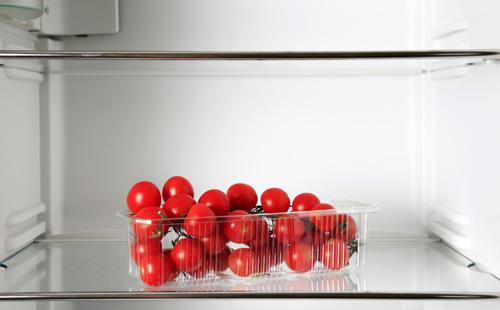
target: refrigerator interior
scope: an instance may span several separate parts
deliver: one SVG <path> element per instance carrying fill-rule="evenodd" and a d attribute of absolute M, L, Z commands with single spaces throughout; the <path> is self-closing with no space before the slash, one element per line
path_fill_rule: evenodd
<path fill-rule="evenodd" d="M 474 59 L 436 60 L 408 60 L 282 61 L 43 61 L 5 60 L 0 63 L 0 144 L 0 187 L 1 261 L 36 239 L 40 240 L 6 261 L 14 267 L 0 271 L 1 292 L 48 291 L 116 291 L 141 290 L 126 282 L 125 224 L 114 214 L 124 208 L 127 189 L 138 180 L 151 180 L 159 186 L 171 175 L 184 175 L 194 183 L 196 197 L 209 188 L 226 189 L 235 182 L 251 183 L 259 193 L 271 186 L 283 187 L 292 196 L 304 191 L 315 192 L 322 200 L 353 199 L 373 203 L 383 209 L 369 219 L 369 241 L 366 271 L 338 280 L 320 279 L 290 288 L 282 283 L 266 283 L 256 291 L 306 290 L 349 291 L 455 291 L 460 292 L 499 291 L 500 282 L 488 273 L 500 275 L 500 248 L 492 245 L 500 242 L 495 223 L 500 214 L 495 194 L 498 189 L 500 147 L 496 141 L 499 88 L 500 71 L 495 62 Z M 390 0 L 368 1 L 207 1 L 148 1 L 121 0 L 120 5 L 120 31 L 114 34 L 39 38 L 11 24 L 0 24 L 1 49 L 204 51 L 304 51 L 460 49 L 494 48 L 500 46 L 500 37 L 494 35 L 500 26 L 495 14 L 498 2 Z M 107 279 L 96 288 L 93 276 L 105 269 Z M 421 302 L 407 306 L 421 309 L 443 306 Z M 82 281 L 72 281 L 76 271 Z M 84 262 L 96 262 L 97 270 Z M 475 264 L 481 272 L 468 267 Z"/>

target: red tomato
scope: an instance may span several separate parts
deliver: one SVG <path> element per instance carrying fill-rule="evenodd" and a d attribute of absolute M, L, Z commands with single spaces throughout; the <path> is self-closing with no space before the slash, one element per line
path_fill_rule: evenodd
<path fill-rule="evenodd" d="M 258 247 L 252 248 L 256 256 L 255 269 L 256 273 L 265 273 L 269 271 L 269 269 L 282 263 L 284 258 L 283 257 L 283 247 L 275 238 L 271 238 L 266 245 Z"/>
<path fill-rule="evenodd" d="M 162 209 L 158 207 L 148 207 L 140 210 L 134 217 L 133 230 L 138 240 L 142 240 L 154 238 L 158 238 L 160 239 L 167 233 L 169 226 L 162 218 L 160 214 Z"/>
<path fill-rule="evenodd" d="M 352 216 L 347 214 L 340 214 L 336 216 L 334 234 L 336 238 L 347 242 L 352 240 L 356 236 L 357 230 L 357 226 L 356 222 Z"/>
<path fill-rule="evenodd" d="M 130 255 L 132 259 L 135 264 L 138 264 L 139 258 L 139 256 L 137 250 L 137 242 L 134 240 L 132 240 L 129 245 L 129 247 Z"/>
<path fill-rule="evenodd" d="M 256 192 L 251 186 L 243 183 L 236 183 L 231 186 L 227 191 L 227 195 L 229 199 L 231 209 L 236 209 L 241 210 L 248 211 L 252 210 L 256 206 L 258 199 Z"/>
<path fill-rule="evenodd" d="M 207 276 L 210 272 L 214 272 L 211 267 L 209 263 L 208 265 L 205 261 L 200 267 L 195 270 L 191 272 L 189 272 L 189 275 L 195 278 L 203 278 Z"/>
<path fill-rule="evenodd" d="M 290 200 L 286 192 L 278 188 L 270 188 L 263 192 L 261 196 L 261 202 L 263 210 L 267 213 L 272 213 L 287 212 L 290 206 Z"/>
<path fill-rule="evenodd" d="M 137 214 L 142 208 L 149 207 L 160 207 L 161 203 L 161 195 L 159 190 L 153 183 L 145 181 L 135 183 L 129 191 L 127 197 L 127 204 L 129 209 L 133 214 Z"/>
<path fill-rule="evenodd" d="M 274 233 L 278 241 L 283 244 L 291 244 L 296 242 L 300 240 L 305 235 L 306 231 L 305 225 L 301 219 L 295 215 L 281 215 L 276 221 L 274 229 Z"/>
<path fill-rule="evenodd" d="M 166 181 L 164 185 L 162 190 L 162 194 L 164 201 L 167 201 L 169 198 L 182 193 L 186 194 L 194 198 L 194 191 L 192 186 L 190 182 L 185 178 L 181 176 L 173 176 Z"/>
<path fill-rule="evenodd" d="M 256 257 L 253 251 L 247 248 L 241 248 L 236 250 L 235 250 L 229 255 L 228 262 L 229 267 L 233 273 L 237 275 L 242 277 L 246 277 L 252 275 L 255 271 L 255 267 Z"/>
<path fill-rule="evenodd" d="M 318 211 L 323 213 L 319 215 L 310 215 L 309 219 L 315 226 L 319 231 L 324 232 L 331 232 L 335 229 L 335 225 L 336 219 L 334 212 L 335 208 L 331 205 L 326 203 L 321 203 L 311 209 L 311 211 Z M 330 212 L 326 210 L 332 211 Z"/>
<path fill-rule="evenodd" d="M 214 256 L 211 257 L 213 257 L 211 265 L 214 271 L 217 272 L 221 272 L 225 271 L 228 267 L 228 259 L 231 252 L 226 246 L 223 251 L 222 251 L 218 254 Z"/>
<path fill-rule="evenodd" d="M 228 214 L 230 210 L 230 206 L 228 197 L 225 193 L 219 190 L 215 189 L 211 189 L 202 194 L 202 195 L 199 199 L 198 203 L 204 203 L 208 207 L 214 212 L 216 216 L 223 216 Z"/>
<path fill-rule="evenodd" d="M 212 272 L 213 273 L 219 273 L 225 271 L 228 267 L 228 263 L 229 249 L 225 248 L 222 252 L 217 255 L 213 256 L 206 256 L 202 265 L 198 269 L 193 272 L 190 272 L 190 275 L 196 278 L 201 278 Z"/>
<path fill-rule="evenodd" d="M 164 215 L 168 218 L 181 218 L 186 216 L 190 208 L 196 203 L 193 197 L 186 194 L 181 193 L 174 196 L 168 199 L 165 203 L 162 209 Z"/>
<path fill-rule="evenodd" d="M 137 242 L 136 240 L 132 240 L 130 244 L 130 252 L 134 262 L 137 264 L 145 257 L 161 254 L 162 252 L 161 238 L 153 238 L 147 241 L 141 241 Z"/>
<path fill-rule="evenodd" d="M 206 237 L 212 235 L 215 231 L 217 227 L 218 223 L 214 213 L 210 208 L 208 208 L 203 204 L 199 203 L 192 206 L 189 211 L 185 219 L 183 227 L 187 234 L 196 238 Z"/>
<path fill-rule="evenodd" d="M 305 272 L 310 271 L 313 267 L 316 261 L 313 248 L 311 244 L 303 242 L 298 242 L 286 248 L 284 254 L 284 259 L 288 267 L 292 270 L 296 272 Z"/>
<path fill-rule="evenodd" d="M 182 272 L 190 272 L 194 271 L 202 265 L 204 257 L 202 245 L 196 240 L 186 238 L 179 240 L 172 250 L 170 256 L 175 265 L 177 269 Z"/>
<path fill-rule="evenodd" d="M 322 247 L 320 253 L 319 259 L 326 267 L 330 269 L 337 270 L 342 268 L 348 264 L 349 258 L 349 251 L 347 246 L 345 242 L 341 240 L 336 239 L 332 239 L 325 243 Z"/>
<path fill-rule="evenodd" d="M 285 246 L 279 242 L 276 238 L 272 237 L 268 242 L 264 248 L 266 248 L 267 252 L 271 255 L 275 256 L 277 258 L 276 263 L 277 264 L 281 264 L 284 260 L 283 254 L 284 252 Z"/>
<path fill-rule="evenodd" d="M 240 210 L 232 211 L 229 216 L 224 220 L 223 227 L 224 234 L 227 239 L 234 242 L 239 243 L 245 243 L 249 241 L 254 237 L 255 233 L 255 217 L 250 215 L 246 211 Z"/>
<path fill-rule="evenodd" d="M 308 211 L 310 210 L 317 205 L 321 203 L 318 197 L 313 194 L 309 193 L 301 193 L 295 197 L 292 203 L 292 207 L 293 211 Z"/>
<path fill-rule="evenodd" d="M 152 286 L 158 286 L 166 282 L 174 279 L 178 274 L 174 265 L 168 254 L 158 254 L 156 255 L 148 256 L 141 260 L 139 268 L 140 276 L 141 280 L 147 285 Z"/>
<path fill-rule="evenodd" d="M 264 218 L 257 216 L 253 216 L 252 218 L 254 222 L 255 232 L 255 233 L 252 239 L 250 240 L 249 245 L 252 247 L 259 247 L 264 245 L 269 241 L 270 237 L 270 233 L 268 225 L 266 221 Z"/>
<path fill-rule="evenodd" d="M 313 230 L 308 232 L 302 240 L 311 244 L 316 247 L 320 246 L 329 240 L 333 237 L 333 234 L 328 233 L 324 233 L 320 231 L 316 230 Z"/>
<path fill-rule="evenodd" d="M 201 237 L 199 240 L 202 245 L 204 249 L 206 254 L 213 255 L 219 254 L 221 252 L 225 249 L 225 246 L 226 242 L 223 236 L 223 235 L 222 231 L 216 231 L 213 235 L 204 237 Z"/>
<path fill-rule="evenodd" d="M 332 237 L 333 239 L 333 234 L 328 233 L 324 233 L 318 230 L 313 230 L 309 232 L 308 232 L 304 238 L 301 240 L 304 242 L 311 244 L 314 250 L 315 257 L 319 259 L 322 249 L 323 245 L 328 242 Z"/>

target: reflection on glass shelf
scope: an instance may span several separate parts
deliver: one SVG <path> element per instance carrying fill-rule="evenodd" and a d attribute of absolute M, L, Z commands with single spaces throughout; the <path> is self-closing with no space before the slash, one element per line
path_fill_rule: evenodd
<path fill-rule="evenodd" d="M 161 291 L 196 292 L 214 292 L 225 291 L 248 292 L 288 292 L 292 291 L 299 292 L 360 292 L 364 291 L 361 279 L 363 273 L 351 272 L 342 272 L 338 273 L 290 275 L 271 277 L 251 278 L 243 279 L 225 278 L 214 280 L 202 280 L 173 282 L 165 285 L 160 288 L 149 288 L 136 281 L 131 285 L 132 291 L 142 290 L 150 292 Z"/>
<path fill-rule="evenodd" d="M 442 243 L 429 241 L 430 242 L 373 242 L 367 246 L 366 266 L 362 270 L 336 273 L 290 275 L 282 277 L 243 279 L 222 278 L 215 281 L 172 282 L 163 287 L 163 291 L 187 292 L 192 291 L 283 292 L 399 292 L 407 293 L 418 292 L 500 292 L 500 281 L 488 274 L 475 271 L 466 267 L 470 262 Z M 144 287 L 139 281 L 128 276 L 128 248 L 126 242 L 40 242 L 32 245 L 6 262 L 9 268 L 0 272 L 0 293 L 33 292 L 124 292 L 157 291 L 157 289 Z"/>

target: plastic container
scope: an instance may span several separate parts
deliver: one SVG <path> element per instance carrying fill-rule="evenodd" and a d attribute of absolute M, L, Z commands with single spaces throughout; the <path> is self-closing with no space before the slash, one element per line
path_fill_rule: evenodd
<path fill-rule="evenodd" d="M 4 15 L 17 20 L 22 21 L 26 21 L 34 19 L 42 15 L 43 9 L 43 0 L 0 0 L 0 15 Z"/>
<path fill-rule="evenodd" d="M 365 249 L 368 214 L 379 210 L 372 205 L 353 201 L 334 201 L 335 210 L 329 210 L 280 213 L 254 213 L 246 215 L 237 215 L 217 216 L 213 218 L 199 217 L 195 222 L 187 221 L 182 218 L 167 218 L 163 216 L 156 220 L 137 219 L 123 211 L 119 215 L 127 220 L 129 247 L 129 275 L 147 286 L 165 286 L 174 281 L 215 281 L 219 279 L 242 280 L 259 278 L 280 277 L 295 274 L 312 274 L 331 273 L 362 267 L 365 262 Z"/>

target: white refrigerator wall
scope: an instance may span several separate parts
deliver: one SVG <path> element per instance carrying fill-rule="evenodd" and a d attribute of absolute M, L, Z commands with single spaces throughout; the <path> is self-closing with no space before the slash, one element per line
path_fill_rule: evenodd
<path fill-rule="evenodd" d="M 452 237 L 462 239 L 466 242 L 459 250 L 483 264 L 496 274 L 500 274 L 500 255 L 498 227 L 497 221 L 500 217 L 500 209 L 497 194 L 500 188 L 498 177 L 500 173 L 500 145 L 498 141 L 500 126 L 498 120 L 500 91 L 497 84 L 500 79 L 500 69 L 497 65 L 493 67 L 483 67 L 470 70 L 465 78 L 436 81 L 433 88 L 436 107 L 436 192 L 435 208 L 448 210 L 453 216 L 465 219 L 462 223 L 447 223 Z"/>
<path fill-rule="evenodd" d="M 493 194 L 498 186 L 496 179 L 498 146 L 485 137 L 498 130 L 494 120 L 498 92 L 495 88 L 496 68 L 444 70 L 431 76 L 418 75 L 421 62 L 209 62 L 70 62 L 50 64 L 42 105 L 44 144 L 42 172 L 47 182 L 42 183 L 44 201 L 49 204 L 49 227 L 52 234 L 89 230 L 119 229 L 123 226 L 113 213 L 124 208 L 126 191 L 136 180 L 149 179 L 161 186 L 167 176 L 182 174 L 191 179 L 199 194 L 212 187 L 225 189 L 233 182 L 249 182 L 260 192 L 269 186 L 281 186 L 293 196 L 303 190 L 316 192 L 324 199 L 359 199 L 380 205 L 384 210 L 370 219 L 370 229 L 409 234 L 424 234 L 429 230 L 462 246 L 461 250 L 500 274 L 499 254 L 490 245 L 498 240 L 487 229 L 497 217 Z M 212 1 L 208 3 L 189 1 L 150 1 L 147 6 L 137 1 L 123 0 L 120 4 L 120 34 L 63 39 L 60 46 L 66 49 L 181 50 L 365 50 L 439 48 L 486 48 L 500 45 L 499 39 L 487 34 L 500 26 L 493 13 L 500 4 L 492 1 L 376 1 Z M 438 211 L 438 231 L 427 218 L 429 207 Z M 458 64 L 451 62 L 430 65 L 444 66 Z"/>
<path fill-rule="evenodd" d="M 454 246 L 461 252 L 476 260 L 481 267 L 498 275 L 500 274 L 500 249 L 497 245 L 500 241 L 497 222 L 500 212 L 497 194 L 500 188 L 499 176 L 500 172 L 500 145 L 498 141 L 498 134 L 500 127 L 498 120 L 500 91 L 498 84 L 500 80 L 500 67 L 496 64 L 457 68 L 452 68 L 458 63 L 442 62 L 440 66 L 450 66 L 451 69 L 431 75 L 431 101 L 432 111 L 429 115 L 434 135 L 432 139 L 435 170 L 430 171 L 434 177 L 432 198 L 428 202 L 430 207 L 437 212 L 433 212 L 431 229 Z M 433 2 L 431 28 L 434 35 L 432 48 L 490 48 L 500 46 L 500 38 L 497 34 L 500 28 L 500 22 L 496 13 L 500 8 L 500 2 L 491 0 L 473 1 L 442 0 Z"/>
<path fill-rule="evenodd" d="M 377 229 L 411 232 L 421 231 L 419 216 L 420 208 L 414 205 L 416 196 L 413 154 L 411 84 L 406 77 L 337 78 L 293 77 L 230 77 L 70 76 L 65 79 L 66 93 L 64 111 L 64 159 L 61 163 L 64 177 L 64 184 L 61 232 L 66 231 L 120 227 L 113 212 L 127 207 L 124 202 L 128 188 L 137 180 L 150 179 L 160 186 L 167 176 L 181 174 L 189 178 L 197 190 L 197 196 L 211 187 L 226 189 L 234 182 L 249 182 L 260 192 L 271 186 L 280 186 L 294 196 L 301 191 L 315 191 L 323 200 L 347 198 L 373 202 L 384 207 L 384 211 L 373 219 L 372 223 Z"/>
<path fill-rule="evenodd" d="M 38 215 L 45 211 L 45 206 L 41 201 L 40 174 L 40 132 L 39 109 L 39 84 L 43 79 L 43 75 L 39 72 L 43 68 L 37 62 L 8 60 L 0 60 L 0 208 L 0 259 L 5 258 L 29 243 L 36 237 L 45 232 L 46 227 L 44 222 Z M 36 37 L 11 25 L 0 22 L 0 49 L 34 49 Z"/>
<path fill-rule="evenodd" d="M 354 199 L 371 202 L 383 207 L 383 211 L 371 220 L 372 229 L 422 235 L 425 231 L 421 201 L 420 78 L 409 62 L 371 64 L 367 62 L 325 63 L 259 63 L 187 63 L 68 62 L 52 65 L 48 83 L 58 98 L 47 97 L 51 107 L 45 129 L 53 133 L 52 125 L 64 133 L 48 143 L 47 176 L 55 175 L 60 180 L 43 183 L 46 200 L 50 200 L 50 233 L 116 228 L 124 226 L 113 213 L 124 208 L 127 189 L 137 180 L 150 179 L 160 187 L 168 176 L 177 174 L 186 175 L 193 183 L 198 195 L 211 188 L 225 189 L 234 182 L 249 182 L 261 193 L 266 187 L 280 186 L 294 196 L 302 191 L 313 191 L 323 199 Z M 215 1 L 208 3 L 189 1 L 152 1 L 145 5 L 136 1 L 120 1 L 121 32 L 115 35 L 63 39 L 62 44 L 65 49 L 188 50 L 334 50 L 419 48 L 422 41 L 419 1 L 384 0 L 376 3 L 364 1 Z"/>

